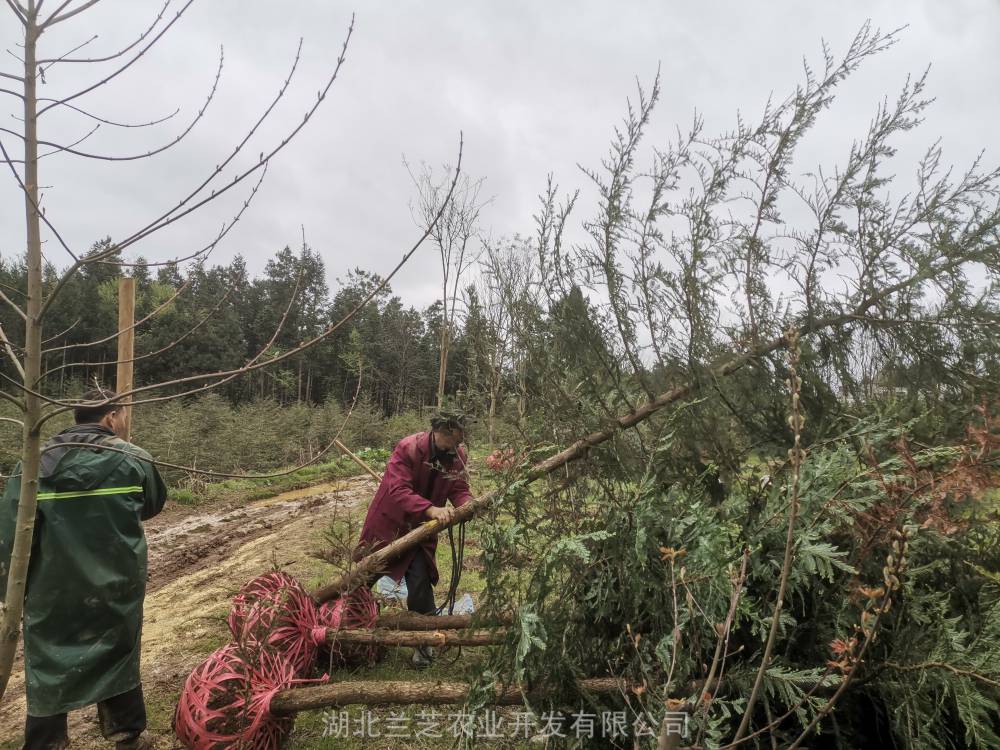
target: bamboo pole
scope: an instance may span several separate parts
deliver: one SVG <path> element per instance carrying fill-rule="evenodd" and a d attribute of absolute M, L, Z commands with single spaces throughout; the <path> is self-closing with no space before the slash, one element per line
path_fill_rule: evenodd
<path fill-rule="evenodd" d="M 428 615 L 405 611 L 381 615 L 376 622 L 376 629 L 393 629 L 414 631 L 463 629 L 471 627 L 474 615 Z M 493 618 L 488 622 L 477 623 L 483 627 L 489 627 L 493 625 L 510 625 L 513 621 L 513 617 L 508 614 Z"/>
<path fill-rule="evenodd" d="M 458 646 L 482 646 L 500 643 L 508 633 L 506 629 L 491 630 L 487 629 L 463 630 L 416 631 L 394 630 L 345 630 L 329 629 L 327 633 L 327 642 L 332 645 L 337 643 L 374 644 L 389 646 L 431 646 L 435 647 Z"/>
<path fill-rule="evenodd" d="M 334 707 L 346 705 L 402 705 L 411 704 L 434 705 L 460 704 L 466 702 L 470 689 L 470 684 L 454 682 L 358 681 L 354 681 L 280 691 L 271 699 L 269 710 L 274 715 L 288 715 L 304 710 Z M 591 693 L 624 693 L 628 688 L 628 682 L 618 678 L 593 678 L 578 681 L 579 688 Z M 520 688 L 497 685 L 493 705 L 520 705 L 524 699 L 524 693 Z M 543 697 L 546 691 L 532 691 L 531 696 Z"/>
<path fill-rule="evenodd" d="M 134 344 L 135 278 L 122 276 L 119 280 L 118 308 L 118 347 L 116 381 L 116 391 L 121 394 L 133 390 L 134 362 Z M 131 421 L 131 407 L 128 398 L 121 403 L 124 411 L 123 432 L 119 437 L 127 441 L 130 437 Z"/>
<path fill-rule="evenodd" d="M 361 467 L 378 482 L 382 482 L 382 476 L 375 471 L 338 439 L 334 439 L 335 446 Z"/>

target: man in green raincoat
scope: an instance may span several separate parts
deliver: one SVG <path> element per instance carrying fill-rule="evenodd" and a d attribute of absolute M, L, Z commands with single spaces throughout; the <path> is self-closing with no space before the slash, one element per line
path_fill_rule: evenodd
<path fill-rule="evenodd" d="M 96 702 L 102 733 L 122 750 L 145 746 L 146 715 L 140 679 L 140 642 L 147 569 L 147 548 L 142 521 L 159 514 L 166 499 L 166 488 L 148 453 L 116 436 L 124 427 L 124 410 L 118 405 L 97 405 L 116 394 L 107 390 L 84 393 L 83 403 L 74 410 L 76 424 L 44 444 L 40 465 L 38 504 L 28 576 L 23 621 L 27 708 L 25 750 L 54 750 L 68 745 L 67 712 Z M 0 508 L 0 596 L 5 597 L 20 486 L 20 465 L 7 482 Z"/>

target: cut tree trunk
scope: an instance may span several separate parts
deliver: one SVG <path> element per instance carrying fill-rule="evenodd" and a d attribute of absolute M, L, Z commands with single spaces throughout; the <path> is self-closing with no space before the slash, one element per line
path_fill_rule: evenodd
<path fill-rule="evenodd" d="M 376 626 L 379 629 L 420 630 L 424 631 L 465 629 L 471 626 L 473 619 L 473 615 L 428 615 L 405 611 L 383 615 L 378 618 Z M 493 617 L 490 622 L 483 622 L 477 623 L 482 627 L 489 627 L 493 625 L 509 625 L 514 621 L 512 616 Z"/>
<path fill-rule="evenodd" d="M 270 712 L 276 715 L 285 715 L 305 710 L 351 705 L 404 705 L 411 704 L 434 705 L 460 704 L 466 702 L 471 687 L 468 683 L 446 682 L 362 681 L 357 681 L 286 690 L 278 693 L 271 699 Z M 628 682 L 617 678 L 594 678 L 579 681 L 578 686 L 587 692 L 596 693 L 624 693 L 628 688 Z M 525 696 L 521 689 L 514 687 L 504 688 L 498 685 L 492 705 L 521 705 Z M 545 691 L 532 692 L 531 696 L 544 697 Z"/>
<path fill-rule="evenodd" d="M 482 646 L 500 643 L 507 636 L 507 630 L 490 630 L 486 629 L 468 630 L 409 631 L 399 630 L 344 630 L 328 629 L 327 642 L 331 644 L 340 643 L 371 644 L 390 646 L 431 646 L 435 647 L 458 646 Z"/>

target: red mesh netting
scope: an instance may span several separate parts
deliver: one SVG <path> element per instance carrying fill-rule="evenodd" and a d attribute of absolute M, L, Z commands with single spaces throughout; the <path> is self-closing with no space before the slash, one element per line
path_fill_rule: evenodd
<path fill-rule="evenodd" d="M 257 577 L 246 584 L 234 598 L 228 622 L 235 641 L 246 649 L 269 650 L 284 657 L 298 675 L 304 675 L 312 667 L 316 652 L 312 631 L 317 625 L 315 604 L 300 583 L 288 574 L 275 571 Z"/>
<path fill-rule="evenodd" d="M 292 717 L 275 717 L 268 712 L 271 699 L 277 693 L 299 683 L 313 681 L 304 679 L 312 669 L 318 648 L 326 646 L 327 629 L 374 629 L 380 609 L 371 591 L 363 588 L 318 608 L 303 588 L 291 575 L 273 571 L 247 582 L 234 599 L 228 622 L 235 641 L 211 654 L 186 680 L 175 714 L 174 727 L 178 740 L 192 750 L 217 750 L 234 747 L 244 750 L 278 750 L 293 724 Z M 383 652 L 379 646 L 364 644 L 335 644 L 327 656 L 338 664 L 373 663 Z"/>
<path fill-rule="evenodd" d="M 286 661 L 265 651 L 254 654 L 255 665 L 251 666 L 246 663 L 240 648 L 229 643 L 213 653 L 191 673 L 185 683 L 174 717 L 174 729 L 179 741 L 192 750 L 219 750 L 238 746 L 244 750 L 274 750 L 280 746 L 293 724 L 293 717 L 274 717 L 268 710 L 271 698 L 278 692 L 297 682 L 295 673 Z"/>

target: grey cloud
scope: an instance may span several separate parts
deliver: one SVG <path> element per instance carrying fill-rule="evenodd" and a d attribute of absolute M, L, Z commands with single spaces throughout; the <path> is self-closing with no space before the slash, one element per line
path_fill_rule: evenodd
<path fill-rule="evenodd" d="M 686 128 L 696 107 L 704 115 L 709 133 L 731 127 L 738 109 L 753 118 L 771 93 L 782 98 L 801 78 L 801 58 L 817 61 L 821 37 L 841 52 L 867 16 L 884 29 L 909 24 L 896 48 L 870 63 L 843 87 L 842 97 L 802 150 L 802 168 L 837 163 L 882 96 L 895 94 L 906 75 L 933 63 L 929 93 L 939 99 L 900 157 L 906 172 L 922 146 L 941 136 L 948 160 L 966 164 L 983 147 L 996 160 L 995 123 L 1000 112 L 1000 3 L 897 2 L 816 4 L 784 0 L 770 3 L 554 2 L 368 3 L 358 6 L 357 27 L 340 80 L 317 117 L 276 161 L 252 210 L 217 252 L 219 262 L 242 252 L 255 272 L 280 246 L 298 244 L 301 225 L 328 265 L 331 282 L 356 265 L 385 273 L 417 236 L 408 206 L 413 190 L 401 161 L 454 162 L 460 129 L 466 134 L 466 169 L 487 179 L 486 193 L 497 197 L 484 216 L 494 234 L 530 233 L 536 197 L 550 171 L 566 190 L 586 184 L 576 164 L 598 165 L 637 79 L 647 86 L 662 63 L 663 93 L 649 141 L 664 143 L 678 124 Z M 352 8 L 345 3 L 320 0 L 274 3 L 257 0 L 202 0 L 135 69 L 93 96 L 91 107 L 115 118 L 155 116 L 182 106 L 183 113 L 155 131 L 169 139 L 197 108 L 210 82 L 219 44 L 225 45 L 226 65 L 217 100 L 196 132 L 168 154 L 145 162 L 105 165 L 56 156 L 42 163 L 48 213 L 78 249 L 107 234 L 120 235 L 152 218 L 228 153 L 280 85 L 300 36 L 305 38 L 300 74 L 280 112 L 247 149 L 254 157 L 297 122 L 336 59 Z M 45 40 L 47 53 L 60 52 L 98 31 L 94 52 L 128 41 L 159 8 L 158 1 L 107 0 Z M 246 190 L 138 249 L 146 258 L 164 258 L 205 242 L 217 232 Z M 0 191 L 0 247 L 7 256 L 19 250 L 23 209 L 8 178 Z M 410 302 L 426 305 L 436 292 L 430 248 L 393 287 Z M 157 140 L 152 133 L 101 129 L 88 148 L 141 150 Z M 66 91 L 95 75 L 81 66 L 60 66 L 51 70 L 45 90 Z M 68 140 L 86 130 L 79 121 L 61 114 L 42 124 L 51 140 Z M 15 42 L 16 25 L 4 16 L 0 38 L 9 47 Z M 3 109 L 15 114 L 15 100 L 4 96 Z M 46 252 L 56 261 L 60 257 L 50 241 Z"/>

